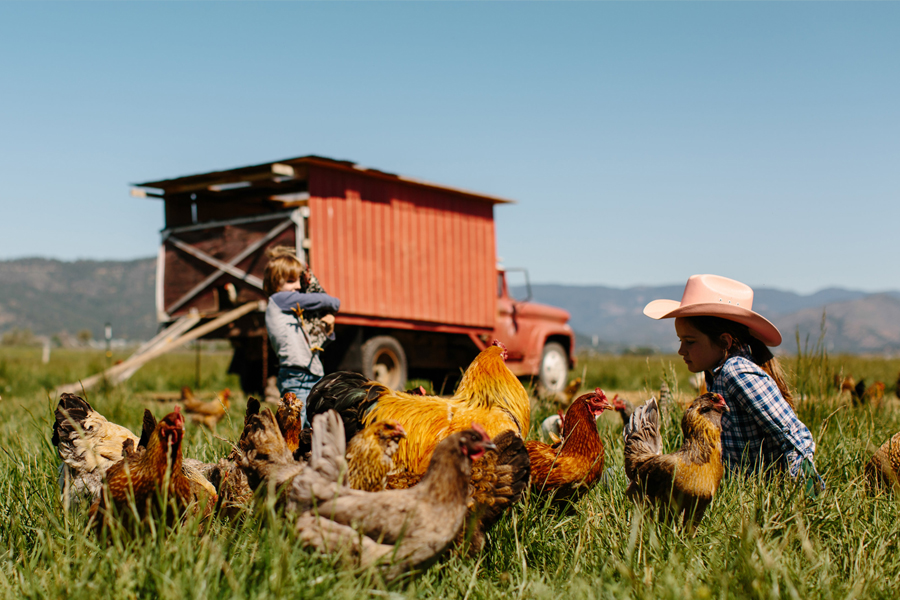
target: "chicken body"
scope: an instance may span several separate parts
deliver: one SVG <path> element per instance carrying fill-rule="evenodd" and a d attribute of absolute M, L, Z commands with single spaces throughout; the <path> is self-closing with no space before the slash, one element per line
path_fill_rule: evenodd
<path fill-rule="evenodd" d="M 60 398 L 55 414 L 52 442 L 63 462 L 60 468 L 59 483 L 63 505 L 68 508 L 74 495 L 87 495 L 93 500 L 99 497 L 103 480 L 108 470 L 123 458 L 123 444 L 130 440 L 133 448 L 138 445 L 139 438 L 126 428 L 111 422 L 97 412 L 83 399 L 73 394 L 63 393 Z"/>
<path fill-rule="evenodd" d="M 525 442 L 531 465 L 531 484 L 536 492 L 553 492 L 556 501 L 579 498 L 595 484 L 602 474 L 605 454 L 603 444 L 597 429 L 596 418 L 605 410 L 612 407 L 599 387 L 593 393 L 582 395 L 573 402 L 562 420 L 561 442 L 551 445 L 538 441 Z"/>
<path fill-rule="evenodd" d="M 662 455 L 662 441 L 659 430 L 659 409 L 654 398 L 636 409 L 625 431 L 624 458 L 626 474 L 631 481 L 626 494 L 633 500 L 646 499 L 661 506 L 664 516 L 682 515 L 684 522 L 692 532 L 711 502 L 723 476 L 721 433 L 721 415 L 728 409 L 721 395 L 707 393 L 695 399 L 682 417 L 683 445 L 677 452 Z"/>
<path fill-rule="evenodd" d="M 251 425 L 250 442 L 255 448 L 248 453 L 248 467 L 265 476 L 271 486 L 284 487 L 285 508 L 303 513 L 296 526 L 302 543 L 326 553 L 341 552 L 361 566 L 380 565 L 388 579 L 393 579 L 412 569 L 423 568 L 438 558 L 451 543 L 462 527 L 467 508 L 468 492 L 473 460 L 481 458 L 493 445 L 483 429 L 477 428 L 454 433 L 439 444 L 420 483 L 410 489 L 367 492 L 350 489 L 342 480 L 347 467 L 344 457 L 345 435 L 342 422 L 335 412 L 315 416 L 313 423 L 313 446 L 309 466 L 287 465 L 283 442 L 264 412 Z"/>
<path fill-rule="evenodd" d="M 884 443 L 874 454 L 872 458 L 866 465 L 864 470 L 870 489 L 877 489 L 885 487 L 895 491 L 900 491 L 900 433 L 897 433 Z"/>
<path fill-rule="evenodd" d="M 349 430 L 357 430 L 372 422 L 391 420 L 398 421 L 407 433 L 407 439 L 402 441 L 394 458 L 397 468 L 415 474 L 424 474 L 437 443 L 451 434 L 468 429 L 473 422 L 482 425 L 491 437 L 509 429 L 523 437 L 527 436 L 530 425 L 530 404 L 526 390 L 505 364 L 505 349 L 495 344 L 482 351 L 468 367 L 455 394 L 450 398 L 396 392 L 378 383 L 369 381 L 355 373 L 339 372 L 326 376 L 311 391 L 309 399 L 309 414 L 317 414 L 329 409 L 337 409 Z"/>
<path fill-rule="evenodd" d="M 388 475 L 394 468 L 393 456 L 397 451 L 400 441 L 406 437 L 405 432 L 397 421 L 378 421 L 371 424 L 353 437 L 347 446 L 346 457 L 348 465 L 349 484 L 352 489 L 374 492 L 384 490 L 387 485 Z"/>
<path fill-rule="evenodd" d="M 52 441 L 63 463 L 60 467 L 59 483 L 62 503 L 68 509 L 74 496 L 83 495 L 95 501 L 99 498 L 103 485 L 103 481 L 111 467 L 126 457 L 125 448 L 130 448 L 131 452 L 137 452 L 146 447 L 156 422 L 149 410 L 144 412 L 142 436 L 139 438 L 126 428 L 109 421 L 94 409 L 83 399 L 72 394 L 62 394 L 55 413 Z M 205 476 L 207 465 L 188 459 L 182 466 L 183 474 L 208 494 L 215 493 L 215 489 Z"/>
<path fill-rule="evenodd" d="M 226 388 L 218 395 L 213 399 L 207 402 L 203 402 L 195 398 L 189 387 L 184 387 L 182 390 L 182 401 L 184 405 L 185 413 L 191 418 L 192 422 L 205 426 L 211 430 L 215 431 L 216 425 L 225 415 L 230 405 L 230 390 Z"/>
<path fill-rule="evenodd" d="M 203 496 L 201 488 L 191 482 L 183 473 L 181 446 L 184 432 L 184 419 L 180 412 L 180 407 L 176 407 L 175 411 L 160 421 L 148 436 L 146 446 L 128 451 L 125 457 L 107 471 L 105 488 L 89 511 L 98 533 L 106 523 L 109 510 L 114 508 L 117 514 L 126 519 L 132 514 L 128 507 L 133 497 L 138 519 L 142 520 L 150 514 L 156 506 L 159 492 L 165 489 L 165 495 L 176 507 L 177 513 L 171 511 L 171 506 L 167 508 L 167 521 L 170 525 L 178 515 L 196 502 L 204 503 L 215 499 Z"/>

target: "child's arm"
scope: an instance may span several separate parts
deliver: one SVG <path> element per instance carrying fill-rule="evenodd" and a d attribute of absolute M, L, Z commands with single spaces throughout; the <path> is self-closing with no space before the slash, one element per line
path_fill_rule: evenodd
<path fill-rule="evenodd" d="M 270 301 L 274 302 L 278 308 L 285 312 L 289 312 L 298 307 L 304 311 L 317 312 L 328 312 L 333 313 L 338 311 L 340 307 L 340 300 L 325 293 L 303 293 L 295 291 L 288 292 L 279 292 L 270 296 Z"/>

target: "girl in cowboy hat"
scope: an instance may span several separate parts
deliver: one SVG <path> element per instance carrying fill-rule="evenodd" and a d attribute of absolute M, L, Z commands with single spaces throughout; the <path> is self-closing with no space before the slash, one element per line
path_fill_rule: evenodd
<path fill-rule="evenodd" d="M 655 300 L 644 308 L 644 314 L 655 319 L 674 318 L 676 331 L 680 341 L 679 353 L 692 373 L 704 372 L 709 392 L 722 394 L 730 410 L 722 416 L 722 443 L 725 462 L 733 469 L 749 470 L 759 467 L 783 468 L 793 477 L 803 476 L 808 491 L 812 493 L 825 487 L 813 464 L 815 443 L 809 430 L 798 418 L 793 407 L 792 397 L 777 360 L 769 349 L 782 343 L 781 334 L 771 322 L 752 310 L 753 292 L 751 288 L 735 280 L 713 275 L 695 275 L 689 278 L 681 301 Z"/>

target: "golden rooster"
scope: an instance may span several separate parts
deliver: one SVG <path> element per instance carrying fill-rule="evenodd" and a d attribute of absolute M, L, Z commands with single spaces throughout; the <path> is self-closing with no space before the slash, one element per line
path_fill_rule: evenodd
<path fill-rule="evenodd" d="M 465 372 L 455 394 L 448 398 L 397 392 L 354 373 L 337 372 L 323 378 L 312 390 L 308 399 L 308 418 L 334 408 L 339 413 L 349 434 L 375 421 L 397 421 L 408 434 L 393 458 L 397 469 L 417 475 L 424 474 L 437 443 L 451 434 L 469 429 L 473 423 L 481 424 L 492 438 L 504 431 L 512 431 L 524 438 L 528 433 L 530 425 L 530 403 L 527 393 L 521 383 L 505 364 L 506 350 L 498 341 L 477 356 Z"/>

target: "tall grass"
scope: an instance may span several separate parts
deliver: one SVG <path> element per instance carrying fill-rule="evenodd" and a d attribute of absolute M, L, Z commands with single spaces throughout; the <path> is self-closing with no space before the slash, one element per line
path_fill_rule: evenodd
<path fill-rule="evenodd" d="M 805 352 L 788 363 L 797 388 L 805 390 L 798 411 L 818 439 L 817 465 L 829 485 L 826 494 L 810 500 L 790 481 L 765 477 L 727 478 L 693 538 L 680 528 L 658 523 L 625 499 L 620 420 L 602 419 L 599 427 L 608 453 L 604 481 L 574 507 L 556 509 L 537 496 L 530 496 L 497 524 L 484 553 L 473 560 L 452 554 L 420 576 L 387 586 L 372 572 L 338 568 L 335 558 L 318 556 L 298 546 L 289 519 L 261 509 L 234 522 L 213 519 L 200 535 L 195 521 L 170 531 L 160 522 L 137 538 L 118 538 L 107 546 L 87 531 L 83 506 L 65 513 L 59 504 L 56 478 L 58 459 L 49 441 L 53 404 L 41 387 L 85 376 L 106 362 L 102 353 L 55 353 L 47 367 L 33 351 L 1 349 L 0 358 L 0 408 L 0 598 L 249 598 L 312 597 L 533 598 L 896 598 L 900 587 L 900 522 L 897 502 L 890 494 L 869 495 L 860 474 L 871 444 L 878 444 L 900 428 L 900 416 L 884 407 L 853 406 L 834 389 L 815 382 L 840 369 L 856 377 L 894 381 L 899 365 L 893 360 L 829 357 L 825 353 Z M 152 388 L 172 390 L 194 381 L 192 353 L 153 363 L 124 386 L 95 391 L 89 399 L 97 409 L 136 430 L 145 405 L 160 417 L 172 408 L 168 404 L 135 401 L 135 393 Z M 578 372 L 587 364 L 587 387 L 653 392 L 666 377 L 686 394 L 688 374 L 677 357 L 602 357 L 581 361 Z M 189 424 L 186 454 L 207 460 L 226 454 L 229 445 Z M 224 375 L 228 356 L 205 358 L 204 393 L 234 382 Z M 239 395 L 218 434 L 234 440 L 240 431 L 244 401 Z M 678 444 L 678 408 L 663 433 L 668 447 Z"/>

